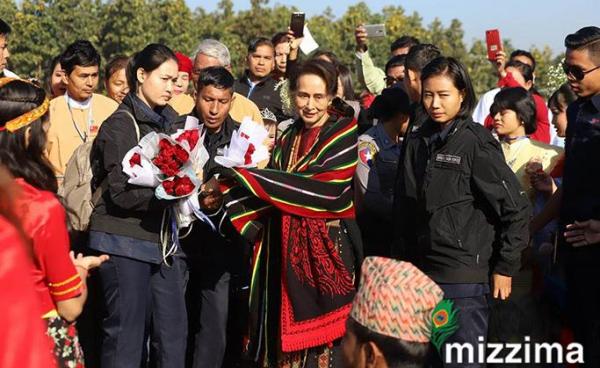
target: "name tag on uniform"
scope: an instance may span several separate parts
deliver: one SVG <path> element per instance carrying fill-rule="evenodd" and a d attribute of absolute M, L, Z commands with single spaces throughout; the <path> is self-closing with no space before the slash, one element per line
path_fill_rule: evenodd
<path fill-rule="evenodd" d="M 437 154 L 435 160 L 437 162 L 452 164 L 459 165 L 461 164 L 461 157 L 459 156 L 447 154 Z"/>

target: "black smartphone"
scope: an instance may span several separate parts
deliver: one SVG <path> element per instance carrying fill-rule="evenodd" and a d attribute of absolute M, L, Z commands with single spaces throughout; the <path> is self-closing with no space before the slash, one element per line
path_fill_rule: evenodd
<path fill-rule="evenodd" d="M 294 32 L 294 37 L 298 38 L 303 37 L 303 32 L 305 20 L 305 13 L 301 12 L 295 12 L 291 14 L 290 29 Z"/>

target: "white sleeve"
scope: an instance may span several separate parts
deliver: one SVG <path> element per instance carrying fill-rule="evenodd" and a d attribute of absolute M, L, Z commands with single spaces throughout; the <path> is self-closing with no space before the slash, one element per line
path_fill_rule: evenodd
<path fill-rule="evenodd" d="M 490 109 L 493 103 L 495 96 L 501 89 L 497 88 L 484 93 L 481 97 L 477 105 L 472 114 L 473 121 L 478 123 L 484 126 L 485 120 L 490 113 Z"/>

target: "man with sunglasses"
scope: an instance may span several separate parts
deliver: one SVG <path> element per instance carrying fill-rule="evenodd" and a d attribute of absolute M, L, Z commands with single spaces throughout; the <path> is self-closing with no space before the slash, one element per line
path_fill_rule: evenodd
<path fill-rule="evenodd" d="M 572 321 L 576 341 L 583 344 L 585 367 L 600 367 L 600 361 L 600 283 L 596 282 L 600 279 L 600 244 L 589 233 L 593 232 L 592 226 L 600 217 L 600 28 L 588 26 L 565 38 L 566 56 L 563 67 L 571 88 L 579 98 L 568 107 L 567 113 L 568 121 L 565 151 L 566 157 L 562 188 L 557 193 L 560 199 L 560 225 L 566 228 L 560 243 L 563 245 L 567 280 L 568 299 L 571 304 Z"/>

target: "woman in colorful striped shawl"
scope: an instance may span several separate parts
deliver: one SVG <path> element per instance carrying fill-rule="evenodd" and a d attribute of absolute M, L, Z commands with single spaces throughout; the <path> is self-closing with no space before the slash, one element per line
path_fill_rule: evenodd
<path fill-rule="evenodd" d="M 299 118 L 278 138 L 268 169 L 233 169 L 238 186 L 224 188 L 225 207 L 234 227 L 254 245 L 251 282 L 249 339 L 248 352 L 252 358 L 267 367 L 341 367 L 339 341 L 345 331 L 345 324 L 355 292 L 355 274 L 362 257 L 362 246 L 355 220 L 351 182 L 357 163 L 357 127 L 351 107 L 334 98 L 337 87 L 336 71 L 331 64 L 318 60 L 306 62 L 291 85 Z"/>

